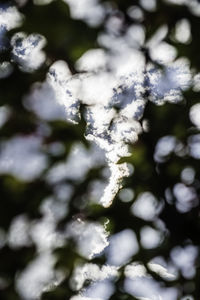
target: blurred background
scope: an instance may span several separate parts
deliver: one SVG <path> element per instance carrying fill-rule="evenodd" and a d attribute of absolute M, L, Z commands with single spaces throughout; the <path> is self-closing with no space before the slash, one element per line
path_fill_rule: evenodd
<path fill-rule="evenodd" d="M 198 300 L 200 296 L 200 255 L 200 205 L 199 201 L 200 185 L 200 42 L 200 3 L 196 0 L 45 0 L 16 0 L 0 2 L 0 236 L 0 299 L 5 300 L 135 300 Z"/>

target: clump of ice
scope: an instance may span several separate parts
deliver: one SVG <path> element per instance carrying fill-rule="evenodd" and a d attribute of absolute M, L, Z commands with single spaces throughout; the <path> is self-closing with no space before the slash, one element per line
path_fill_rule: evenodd
<path fill-rule="evenodd" d="M 46 287 L 55 282 L 56 282 L 56 275 L 54 270 L 55 258 L 51 253 L 47 252 L 43 252 L 38 255 L 35 259 L 28 264 L 26 268 L 22 272 L 18 274 L 18 278 L 16 286 L 16 288 L 19 293 L 22 297 L 23 299 L 28 300 L 32 300 L 39 299 L 41 295 L 45 288 Z"/>
<path fill-rule="evenodd" d="M 58 61 L 51 66 L 45 82 L 36 85 L 24 101 L 27 107 L 34 110 L 39 116 L 48 120 L 60 118 L 64 118 L 70 121 L 78 122 L 80 118 L 80 104 L 86 104 L 86 117 L 87 127 L 85 135 L 87 139 L 94 142 L 104 151 L 111 174 L 108 184 L 100 201 L 106 207 L 110 205 L 121 186 L 122 179 L 129 174 L 128 166 L 124 163 L 118 164 L 119 159 L 130 155 L 128 144 L 132 144 L 137 141 L 139 135 L 143 130 L 140 122 L 148 99 L 144 97 L 146 91 L 150 92 L 150 100 L 156 103 L 162 103 L 166 101 L 173 102 L 180 101 L 181 95 L 181 90 L 186 88 L 190 79 L 188 68 L 186 64 L 182 61 L 178 61 L 175 67 L 172 66 L 168 68 L 165 75 L 152 68 L 145 72 L 142 69 L 127 76 L 123 76 L 119 77 L 112 73 L 108 73 L 104 70 L 97 73 L 89 72 L 72 76 L 66 63 L 62 61 Z M 80 62 L 83 67 L 85 63 L 90 65 L 89 60 L 90 54 L 94 60 L 95 52 L 90 51 L 87 55 L 85 54 Z M 165 76 L 168 76 L 169 80 L 167 82 Z M 181 69 L 182 64 L 186 67 Z"/>
<path fill-rule="evenodd" d="M 116 234 L 111 236 L 110 241 L 109 248 L 108 246 L 107 253 L 108 263 L 111 265 L 117 266 L 121 266 L 129 261 L 133 255 L 134 255 L 138 252 L 139 248 L 136 236 L 134 232 L 130 229 L 126 229 Z"/>
<path fill-rule="evenodd" d="M 38 69 L 44 62 L 46 58 L 46 56 L 42 49 L 45 46 L 46 42 L 45 38 L 42 35 L 38 34 L 31 34 L 27 36 L 26 34 L 22 32 L 18 32 L 13 36 L 11 40 L 11 44 L 13 48 L 12 52 L 14 61 L 16 61 L 19 65 L 22 70 L 28 72 L 33 72 L 33 71 Z"/>
<path fill-rule="evenodd" d="M 8 4 L 4 3 L 5 4 L 0 4 L 0 52 L 5 51 L 9 46 L 9 41 L 6 35 L 8 31 L 16 27 L 22 26 L 21 25 L 23 21 L 23 15 L 19 12 L 15 6 L 12 6 Z"/>
<path fill-rule="evenodd" d="M 75 0 L 77 1 L 69 0 L 63 0 L 69 5 L 70 9 L 71 17 L 75 19 L 81 19 L 88 23 L 91 26 L 98 26 L 103 20 L 105 14 L 104 7 L 101 5 L 100 4 L 98 0 Z"/>
<path fill-rule="evenodd" d="M 10 6 L 6 5 L 5 7 L 0 7 L 0 28 L 4 27 L 7 29 L 5 30 L 10 30 L 21 25 L 23 20 L 23 15 L 19 12 L 15 6 Z"/>
<path fill-rule="evenodd" d="M 88 263 L 81 266 L 76 267 L 73 274 L 71 281 L 71 283 L 72 287 L 76 290 L 80 290 L 83 286 L 85 281 L 89 280 L 93 282 L 97 281 L 101 281 L 109 278 L 110 279 L 116 277 L 118 274 L 117 268 L 113 266 L 108 265 L 104 265 L 100 268 L 97 264 Z"/>
<path fill-rule="evenodd" d="M 47 164 L 47 160 L 46 156 L 42 152 L 42 142 L 40 138 L 35 136 L 16 136 L 9 140 L 4 142 L 1 144 L 0 159 L 0 174 L 4 174 L 9 173 L 25 181 L 29 181 L 34 179 L 41 174 L 41 173 L 45 168 Z"/>
<path fill-rule="evenodd" d="M 96 223 L 92 222 L 88 222 L 77 219 L 68 225 L 67 229 L 66 234 L 67 237 L 71 237 L 71 236 L 76 239 L 78 247 L 77 247 L 80 254 L 89 259 L 91 259 L 94 255 L 99 253 L 103 251 L 108 244 L 108 235 L 103 226 L 103 225 Z"/>

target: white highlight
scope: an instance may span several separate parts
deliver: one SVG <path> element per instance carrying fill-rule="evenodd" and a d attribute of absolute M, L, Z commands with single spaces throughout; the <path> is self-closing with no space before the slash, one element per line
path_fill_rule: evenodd
<path fill-rule="evenodd" d="M 37 34 L 30 34 L 28 37 L 25 33 L 21 32 L 17 32 L 13 37 L 12 36 L 11 43 L 13 47 L 12 54 L 13 52 L 13 58 L 19 65 L 22 69 L 24 71 L 29 72 L 33 72 L 33 71 L 38 69 L 44 62 L 46 58 L 45 54 L 41 49 L 45 46 L 46 42 L 45 38 L 41 35 Z"/>
<path fill-rule="evenodd" d="M 6 27 L 7 30 L 10 30 L 16 27 L 19 27 L 22 23 L 23 19 L 23 15 L 20 13 L 19 12 L 16 7 L 12 6 L 11 6 L 6 9 L 5 10 L 1 8 L 0 9 L 0 28 L 2 27 Z"/>

